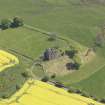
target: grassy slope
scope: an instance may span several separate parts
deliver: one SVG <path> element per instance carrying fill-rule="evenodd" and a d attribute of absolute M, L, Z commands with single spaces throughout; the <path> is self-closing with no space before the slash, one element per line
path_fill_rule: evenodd
<path fill-rule="evenodd" d="M 73 39 L 81 43 L 82 44 L 89 46 L 91 46 L 93 42 L 93 40 L 99 28 L 98 26 L 104 22 L 105 16 L 105 7 L 100 5 L 88 5 L 90 6 L 84 5 L 80 6 L 80 5 L 73 5 L 74 1 L 77 4 L 78 1 L 79 3 L 79 0 L 64 0 L 57 2 L 57 0 L 17 0 L 0 0 L 0 14 L 1 18 L 7 17 L 11 17 L 17 15 L 18 15 L 24 18 L 26 23 L 27 23 L 36 27 L 47 30 L 47 31 L 56 32 L 60 33 L 60 34 Z M 105 47 L 98 49 L 97 53 L 99 57 L 93 62 L 89 64 L 86 65 L 86 67 L 83 67 L 80 72 L 75 73 L 73 75 L 69 75 L 63 78 L 66 82 L 68 79 L 68 83 L 65 84 L 69 85 L 72 83 L 75 83 L 83 79 L 82 76 L 86 78 L 88 74 L 93 72 L 97 70 L 97 66 L 102 66 L 103 63 L 104 65 L 105 58 L 104 60 L 105 54 L 104 55 L 105 49 Z M 90 85 L 86 85 L 88 90 L 91 90 L 94 86 L 94 90 L 96 87 L 96 83 L 97 79 L 96 78 L 93 86 L 93 87 L 88 86 Z M 3 42 L 5 41 L 4 39 L 6 38 L 3 38 L 1 44 L 2 46 L 2 43 L 10 45 L 8 44 L 11 42 Z M 32 50 L 32 48 L 30 49 L 29 47 L 29 53 L 33 56 L 34 55 L 33 52 L 30 53 L 30 50 Z M 104 81 L 100 81 L 98 85 L 102 85 Z M 15 46 L 19 47 L 18 44 L 16 45 L 11 45 L 11 47 L 15 47 Z M 100 90 L 100 94 L 103 94 L 103 90 Z M 98 76 L 101 77 L 101 73 L 98 73 Z M 20 46 L 21 44 L 24 48 L 24 44 L 21 43 Z M 36 55 L 40 54 L 39 53 L 35 54 Z M 22 35 L 26 33 L 24 31 L 24 33 Z M 9 40 L 8 38 L 7 36 L 7 40 Z M 39 43 L 36 41 L 35 39 L 36 43 Z M 33 40 L 32 38 L 31 42 Z M 33 45 L 33 43 L 30 44 Z M 13 4 L 12 6 L 10 5 Z M 4 35 L 5 36 L 8 34 Z M 11 41 L 11 36 L 10 39 Z M 27 44 L 26 47 L 28 46 Z M 37 50 L 40 51 L 42 50 Z M 86 73 L 84 72 L 87 71 Z"/>
<path fill-rule="evenodd" d="M 42 54 L 45 49 L 52 46 L 53 47 L 57 45 L 64 47 L 65 46 L 65 42 L 60 40 L 57 40 L 53 42 L 54 41 L 48 41 L 48 37 L 43 34 L 42 34 L 38 32 L 31 31 L 27 29 L 23 28 L 19 28 L 15 29 L 11 29 L 3 31 L 0 31 L 0 35 L 2 36 L 0 39 L 0 46 L 6 48 L 4 47 L 11 49 L 12 49 L 23 54 L 33 58 L 34 59 L 38 57 Z"/>
<path fill-rule="evenodd" d="M 98 98 L 103 98 L 104 97 L 105 99 L 105 68 L 102 68 L 101 70 L 95 73 L 95 74 L 84 80 L 83 80 L 76 84 L 72 84 L 73 86 L 78 88 L 90 94 L 91 95 L 93 95 Z"/>
<path fill-rule="evenodd" d="M 0 73 L 0 86 L 4 88 L 0 88 L 0 97 L 2 97 L 4 95 L 9 96 L 16 91 L 16 84 L 20 85 L 21 86 L 24 82 L 25 81 L 21 74 L 22 72 L 26 71 L 26 70 L 31 68 L 33 62 L 13 52 L 7 49 L 12 49 L 20 53 L 28 56 L 34 59 L 35 59 L 41 55 L 45 49 L 52 46 L 53 47 L 57 45 L 61 45 L 59 46 L 63 47 L 65 46 L 65 42 L 60 40 L 52 41 L 53 42 L 48 41 L 48 37 L 46 35 L 23 28 L 18 28 L 16 29 L 11 29 L 3 31 L 0 31 L 0 37 L 1 35 L 0 42 L 0 48 L 4 49 L 10 52 L 11 53 L 15 54 L 19 59 L 20 63 L 18 67 L 17 66 L 9 69 L 7 72 Z M 41 70 L 39 69 L 34 67 L 33 70 L 34 71 L 36 75 L 38 75 L 42 76 L 43 73 L 43 72 L 38 70 Z M 11 79 L 16 79 L 12 81 L 14 82 L 11 82 Z M 42 74 L 38 74 L 41 73 L 42 73 Z"/>
<path fill-rule="evenodd" d="M 1 12 L 0 13 L 1 17 L 0 18 L 16 16 L 18 15 L 24 18 L 26 22 L 27 23 L 31 25 L 36 26 L 39 28 L 41 28 L 53 32 L 51 31 L 55 31 L 62 34 L 74 39 L 82 43 L 87 45 L 92 44 L 89 42 L 92 42 L 92 38 L 93 38 L 97 30 L 99 24 L 103 23 L 105 17 L 104 14 L 105 9 L 103 6 L 99 6 L 95 5 L 96 6 L 91 5 L 89 6 L 71 5 L 71 2 L 68 3 L 67 1 L 71 1 L 72 0 L 64 0 L 61 2 L 60 3 L 56 0 L 53 1 L 53 3 L 51 2 L 52 0 L 17 0 L 13 1 L 15 0 L 8 1 L 6 0 L 1 0 L 0 2 L 1 6 L 0 7 Z M 11 3 L 15 5 L 11 6 Z M 74 1 L 78 1 L 80 0 L 76 0 Z M 49 1 L 49 2 L 45 2 L 45 1 Z M 8 7 L 8 8 L 5 7 L 9 6 Z M 61 0 L 57 0 L 59 1 Z M 23 2 L 25 1 L 25 3 Z M 56 1 L 56 3 L 54 2 Z M 63 2 L 65 1 L 65 3 Z M 78 34 L 78 38 L 77 36 Z M 88 37 L 89 36 L 91 37 Z M 85 40 L 82 40 L 83 39 Z"/>
<path fill-rule="evenodd" d="M 18 66 L 10 68 L 9 68 L 5 71 L 1 73 L 0 74 L 0 97 L 6 96 L 7 97 L 8 97 L 16 91 L 16 86 L 20 86 L 20 87 L 24 84 L 25 80 L 22 76 L 21 73 L 23 72 L 23 68 L 22 67 L 18 65 Z"/>
<path fill-rule="evenodd" d="M 66 86 L 70 86 L 71 84 L 76 83 L 80 81 L 89 77 L 91 77 L 89 76 L 95 73 L 95 72 L 100 71 L 101 68 L 105 67 L 105 60 L 103 58 L 97 57 L 96 58 L 87 64 L 81 67 L 80 70 L 77 71 L 71 74 L 66 75 L 62 77 L 57 77 L 56 80 L 58 80 L 65 84 Z"/>

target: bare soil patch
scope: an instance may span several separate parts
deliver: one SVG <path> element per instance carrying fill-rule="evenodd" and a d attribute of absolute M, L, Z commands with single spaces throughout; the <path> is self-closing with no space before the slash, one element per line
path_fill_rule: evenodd
<path fill-rule="evenodd" d="M 64 56 L 60 57 L 60 58 L 49 61 L 44 62 L 43 65 L 44 68 L 48 74 L 54 74 L 55 73 L 57 75 L 63 75 L 74 72 L 76 70 L 68 70 L 66 66 L 67 62 L 68 63 L 73 61 L 67 56 Z"/>

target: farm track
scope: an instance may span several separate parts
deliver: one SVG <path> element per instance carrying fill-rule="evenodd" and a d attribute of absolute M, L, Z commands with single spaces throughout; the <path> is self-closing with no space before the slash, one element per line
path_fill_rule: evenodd
<path fill-rule="evenodd" d="M 31 57 L 27 55 L 21 53 L 13 49 L 7 49 L 10 51 L 19 55 L 23 56 L 23 57 L 28 59 L 32 61 L 33 61 L 35 60 Z"/>
<path fill-rule="evenodd" d="M 27 59 L 28 60 L 33 61 L 35 60 L 31 57 L 27 55 L 23 54 L 22 53 L 15 50 L 15 49 L 4 47 L 6 46 L 0 46 L 1 49 L 4 49 L 11 52 L 21 56 Z"/>
<path fill-rule="evenodd" d="M 71 47 L 70 43 L 73 43 L 73 45 L 81 50 L 82 50 L 81 47 L 81 46 L 84 47 L 86 46 L 83 46 L 79 43 L 72 39 L 68 39 L 62 36 L 58 36 L 58 34 L 56 37 L 61 40 L 66 42 L 69 47 Z M 50 36 L 51 34 L 51 32 L 46 31 L 42 29 L 38 28 L 25 24 L 24 25 L 23 27 L 33 31 L 39 32 L 45 35 Z"/>

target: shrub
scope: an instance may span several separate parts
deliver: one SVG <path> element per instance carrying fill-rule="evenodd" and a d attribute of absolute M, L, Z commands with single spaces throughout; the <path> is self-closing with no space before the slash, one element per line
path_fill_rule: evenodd
<path fill-rule="evenodd" d="M 105 103 L 105 98 L 104 98 L 100 100 L 101 103 Z"/>
<path fill-rule="evenodd" d="M 75 93 L 80 94 L 82 93 L 82 91 L 78 89 L 77 90 L 76 88 Z"/>
<path fill-rule="evenodd" d="M 51 77 L 52 79 L 56 77 L 56 74 L 55 73 L 51 75 Z"/>
<path fill-rule="evenodd" d="M 12 25 L 12 27 L 16 27 L 23 26 L 24 25 L 23 20 L 22 18 L 18 17 L 14 17 Z"/>
<path fill-rule="evenodd" d="M 8 98 L 8 97 L 6 94 L 1 97 L 4 99 Z"/>
<path fill-rule="evenodd" d="M 99 99 L 94 96 L 92 99 L 96 101 L 99 101 Z"/>
<path fill-rule="evenodd" d="M 60 82 L 56 81 L 58 82 L 55 82 L 55 86 L 61 88 L 65 86 Z"/>
<path fill-rule="evenodd" d="M 44 76 L 41 80 L 41 81 L 45 82 L 49 81 L 49 77 L 48 76 Z"/>
<path fill-rule="evenodd" d="M 28 72 L 24 72 L 20 74 L 25 78 L 28 78 L 29 76 Z"/>
<path fill-rule="evenodd" d="M 74 90 L 68 89 L 69 94 L 70 93 L 74 93 Z"/>
<path fill-rule="evenodd" d="M 77 50 L 66 50 L 65 53 L 67 55 L 71 58 L 73 58 L 77 52 Z"/>
<path fill-rule="evenodd" d="M 10 28 L 11 24 L 11 21 L 8 19 L 2 19 L 1 22 L 1 27 L 3 30 L 6 29 Z"/>
<path fill-rule="evenodd" d="M 78 70 L 80 66 L 80 64 L 76 62 L 74 63 L 70 62 L 72 63 L 67 63 L 66 66 L 67 69 L 70 70 Z"/>
<path fill-rule="evenodd" d="M 74 64 L 76 70 L 78 70 L 80 68 L 80 64 L 76 62 Z"/>
<path fill-rule="evenodd" d="M 68 89 L 69 94 L 70 93 L 76 93 L 76 89 L 75 89 L 71 87 Z"/>
<path fill-rule="evenodd" d="M 94 99 L 94 96 L 92 95 L 89 96 L 93 99 Z"/>

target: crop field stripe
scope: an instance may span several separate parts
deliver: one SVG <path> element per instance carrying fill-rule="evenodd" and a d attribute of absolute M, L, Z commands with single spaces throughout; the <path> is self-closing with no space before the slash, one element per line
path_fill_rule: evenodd
<path fill-rule="evenodd" d="M 11 54 L 5 51 L 1 50 L 0 51 L 0 65 L 1 63 L 0 68 L 0 72 L 6 69 L 7 68 L 11 67 L 17 64 L 19 64 L 19 62 L 18 58 Z"/>
<path fill-rule="evenodd" d="M 61 94 L 58 93 L 59 96 L 66 96 L 68 98 L 69 96 L 70 100 L 72 98 L 74 100 L 80 101 L 84 103 L 88 104 L 88 102 L 78 98 L 68 95 L 67 95 L 60 93 Z M 31 93 L 27 93 L 30 94 L 31 96 L 38 97 L 36 96 L 31 94 Z M 39 86 L 37 87 L 39 87 L 43 89 L 43 87 Z M 48 89 L 46 90 L 50 92 L 52 90 L 48 90 Z M 55 104 L 54 103 L 54 105 L 55 105 Z"/>
<path fill-rule="evenodd" d="M 62 92 L 63 93 L 58 92 L 58 95 L 62 96 L 66 96 L 68 99 L 68 97 L 73 99 L 74 100 L 80 101 L 84 103 L 88 104 L 88 102 L 78 98 L 74 97 L 72 96 L 74 95 L 70 95 L 73 93 L 69 94 L 65 94 Z M 52 91 L 56 93 L 58 91 L 54 91 L 51 89 L 44 88 L 43 86 L 37 86 L 39 87 L 43 89 L 43 88 L 48 91 L 50 91 L 48 92 Z M 62 89 L 60 90 L 62 90 L 66 92 L 66 90 Z M 48 85 L 49 85 L 49 84 L 48 83 Z M 59 88 L 58 87 L 58 89 L 59 89 Z"/>

